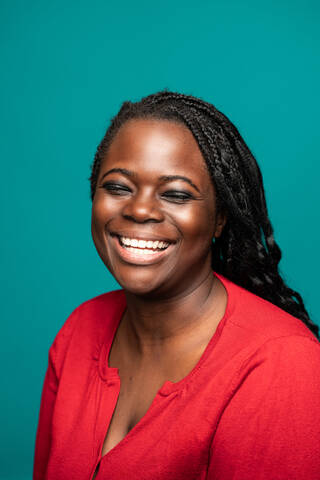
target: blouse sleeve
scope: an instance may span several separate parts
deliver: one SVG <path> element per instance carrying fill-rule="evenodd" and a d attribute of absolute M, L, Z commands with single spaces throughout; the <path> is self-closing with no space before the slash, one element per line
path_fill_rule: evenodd
<path fill-rule="evenodd" d="M 68 346 L 71 337 L 77 320 L 78 312 L 81 306 L 80 304 L 69 316 L 57 334 L 49 350 L 47 371 L 44 379 L 41 397 L 38 425 L 36 434 L 33 469 L 33 480 L 44 480 L 50 453 L 51 441 L 51 430 L 52 420 L 56 397 L 58 389 L 61 369 Z"/>
<path fill-rule="evenodd" d="M 49 357 L 47 371 L 44 380 L 41 398 L 38 426 L 36 436 L 33 475 L 33 480 L 44 480 L 50 449 L 50 440 L 51 436 L 50 434 L 52 417 L 55 401 L 58 385 L 58 379 L 55 370 L 53 360 L 53 350 L 51 346 L 49 353 Z"/>
<path fill-rule="evenodd" d="M 320 480 L 320 343 L 315 339 L 298 335 L 269 340 L 243 364 L 236 382 L 234 394 L 223 412 L 212 442 L 207 480 Z"/>

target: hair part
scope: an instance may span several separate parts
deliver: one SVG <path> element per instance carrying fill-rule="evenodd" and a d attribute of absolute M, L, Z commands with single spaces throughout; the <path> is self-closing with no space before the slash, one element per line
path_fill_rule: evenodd
<path fill-rule="evenodd" d="M 192 133 L 201 151 L 216 192 L 217 211 L 223 210 L 227 216 L 227 221 L 222 233 L 212 245 L 212 266 L 213 270 L 253 293 L 269 301 L 302 321 L 319 340 L 319 327 L 312 322 L 306 310 L 301 295 L 287 286 L 279 272 L 279 263 L 282 256 L 281 251 L 274 238 L 274 232 L 268 214 L 261 170 L 254 157 L 235 126 L 226 116 L 211 104 L 198 98 L 165 89 L 154 94 L 147 96 L 136 102 L 125 101 L 116 115 L 111 119 L 111 123 L 98 147 L 91 167 L 90 184 L 90 196 L 93 201 L 101 164 L 116 134 L 127 121 L 135 119 L 145 119 L 168 120 L 185 125 Z"/>

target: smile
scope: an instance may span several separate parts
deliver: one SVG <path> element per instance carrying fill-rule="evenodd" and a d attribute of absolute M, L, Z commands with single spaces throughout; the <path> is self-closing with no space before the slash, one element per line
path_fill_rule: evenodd
<path fill-rule="evenodd" d="M 142 240 L 120 236 L 119 237 L 119 238 L 121 245 L 129 249 L 131 248 L 129 247 L 135 247 L 132 249 L 137 250 L 144 250 L 152 252 L 157 249 L 161 250 L 166 248 L 169 246 L 169 242 L 162 241 Z"/>
<path fill-rule="evenodd" d="M 145 239 L 139 239 L 126 237 L 114 234 L 110 235 L 117 252 L 122 259 L 128 263 L 143 265 L 156 263 L 161 259 L 166 256 L 173 246 L 173 243 L 170 243 L 164 240 L 156 240 L 156 241 Z"/>

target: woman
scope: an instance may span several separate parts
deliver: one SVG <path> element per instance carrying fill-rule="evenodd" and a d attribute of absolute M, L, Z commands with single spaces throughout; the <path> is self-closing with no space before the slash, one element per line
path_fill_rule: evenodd
<path fill-rule="evenodd" d="M 111 124 L 97 150 L 91 173 L 92 235 L 98 254 L 122 288 L 88 300 L 74 310 L 58 333 L 49 351 L 49 362 L 43 388 L 34 460 L 34 480 L 202 479 L 219 480 L 282 479 L 320 479 L 320 346 L 317 327 L 309 318 L 300 295 L 286 286 L 278 271 L 281 252 L 273 236 L 273 230 L 268 216 L 261 173 L 256 161 L 233 124 L 212 105 L 194 97 L 164 90 L 135 103 L 125 102 Z"/>

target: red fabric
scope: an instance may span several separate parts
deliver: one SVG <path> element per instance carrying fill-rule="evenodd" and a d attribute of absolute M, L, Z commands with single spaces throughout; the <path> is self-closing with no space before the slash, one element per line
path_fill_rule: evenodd
<path fill-rule="evenodd" d="M 226 312 L 200 360 L 191 372 L 178 383 L 164 382 L 147 413 L 125 438 L 100 460 L 100 454 L 104 438 L 115 407 L 120 388 L 118 369 L 108 368 L 107 358 L 116 329 L 126 305 L 123 289 L 106 293 L 85 302 L 74 310 L 58 333 L 49 351 L 49 363 L 43 388 L 36 441 L 33 480 L 90 480 L 99 461 L 100 465 L 96 480 L 166 480 L 203 480 L 320 480 L 320 343 L 301 321 L 268 302 L 238 286 L 221 275 L 216 273 L 228 291 L 228 303 Z"/>

